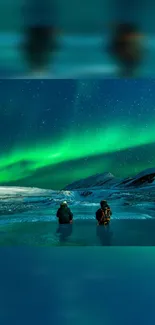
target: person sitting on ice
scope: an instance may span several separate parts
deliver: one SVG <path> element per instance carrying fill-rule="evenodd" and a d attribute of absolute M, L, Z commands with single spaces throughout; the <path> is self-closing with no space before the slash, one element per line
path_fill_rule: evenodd
<path fill-rule="evenodd" d="M 73 214 L 68 206 L 67 202 L 65 201 L 63 201 L 60 205 L 60 207 L 57 212 L 57 217 L 59 221 L 59 224 L 72 224 L 73 218 Z"/>
<path fill-rule="evenodd" d="M 96 215 L 96 219 L 98 223 L 98 225 L 105 225 L 103 226 L 109 225 L 110 221 L 110 220 L 112 213 L 111 209 L 106 200 L 103 200 L 100 202 L 101 208 L 97 210 Z"/>
<path fill-rule="evenodd" d="M 111 43 L 109 47 L 109 51 L 111 54 L 116 60 L 120 67 L 120 75 L 123 77 L 134 77 L 136 76 L 143 59 L 144 55 L 143 50 L 142 43 L 141 39 L 143 39 L 143 36 L 138 27 L 133 23 L 126 23 L 128 22 L 124 23 L 116 24 L 115 29 L 114 35 L 112 37 Z"/>

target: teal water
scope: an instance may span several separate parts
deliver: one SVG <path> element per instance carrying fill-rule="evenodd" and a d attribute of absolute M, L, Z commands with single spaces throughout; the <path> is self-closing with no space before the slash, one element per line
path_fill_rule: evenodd
<path fill-rule="evenodd" d="M 71 226 L 62 226 L 60 228 L 56 222 L 37 222 L 17 223 L 12 225 L 0 227 L 0 246 L 38 246 L 48 247 L 55 246 L 155 246 L 155 219 L 150 219 L 148 220 L 112 220 L 110 227 L 108 230 L 102 227 L 96 226 L 96 221 L 88 220 L 77 221 Z"/>
<path fill-rule="evenodd" d="M 88 324 L 124 325 L 139 324 L 143 325 L 148 324 L 154 325 L 155 321 L 154 301 L 155 299 L 155 281 L 154 277 L 155 269 L 155 247 L 132 247 L 128 248 L 112 247 L 107 248 L 99 247 L 42 248 L 24 247 L 23 246 L 16 248 L 11 246 L 7 248 L 0 248 L 0 259 L 1 263 L 0 270 L 0 324 L 7 325 L 28 325 L 57 324 L 70 325 L 79 324 L 83 325 Z"/>

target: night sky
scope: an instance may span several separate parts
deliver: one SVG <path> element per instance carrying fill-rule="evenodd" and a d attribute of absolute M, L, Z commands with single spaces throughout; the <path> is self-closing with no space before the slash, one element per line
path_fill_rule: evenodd
<path fill-rule="evenodd" d="M 118 177 L 131 176 L 146 168 L 155 167 L 155 80 L 87 80 L 30 80 L 3 80 L 0 85 L 0 185 L 35 186 L 43 188 L 62 189 L 66 185 L 74 181 L 99 173 L 109 171 Z"/>

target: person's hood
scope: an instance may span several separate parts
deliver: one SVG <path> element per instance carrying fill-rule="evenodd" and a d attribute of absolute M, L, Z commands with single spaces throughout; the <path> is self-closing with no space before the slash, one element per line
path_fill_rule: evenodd
<path fill-rule="evenodd" d="M 67 203 L 68 202 L 64 201 L 60 204 L 60 207 L 67 207 Z"/>

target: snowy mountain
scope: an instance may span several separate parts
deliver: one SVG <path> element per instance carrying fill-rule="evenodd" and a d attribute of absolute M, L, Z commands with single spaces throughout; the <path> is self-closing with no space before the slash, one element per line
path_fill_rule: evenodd
<path fill-rule="evenodd" d="M 74 205 L 82 204 L 91 203 L 97 203 L 104 197 L 105 199 L 110 197 L 111 199 L 115 199 L 120 197 L 122 201 L 124 196 L 129 195 L 130 191 L 130 196 L 137 191 L 141 190 L 145 193 L 148 189 L 149 196 L 151 188 L 155 190 L 155 168 L 151 168 L 153 169 L 148 169 L 140 173 L 133 177 L 121 179 L 116 178 L 110 173 L 97 174 L 92 176 L 85 179 L 80 180 L 69 185 L 63 190 L 57 191 L 37 188 L 23 187 L 18 187 L 4 186 L 0 187 L 0 202 L 2 210 L 8 203 L 11 203 L 14 199 L 18 200 L 20 206 L 23 204 L 34 203 L 47 204 L 58 205 L 62 200 L 67 200 L 69 204 Z"/>
<path fill-rule="evenodd" d="M 130 188 L 151 186 L 155 186 L 155 168 L 152 168 L 144 170 L 135 176 L 122 179 L 119 179 L 115 177 L 115 176 L 108 172 L 101 174 L 97 174 L 81 180 L 75 182 L 66 186 L 65 190 L 70 190 L 91 189 L 96 190 L 100 188 L 105 189 L 126 188 Z"/>
<path fill-rule="evenodd" d="M 146 187 L 155 186 L 155 168 L 149 168 L 151 169 L 147 169 L 139 173 L 135 176 L 127 179 L 122 180 L 121 182 L 116 185 L 119 187 L 138 187 Z"/>
<path fill-rule="evenodd" d="M 65 190 L 76 190 L 85 188 L 85 189 L 89 188 L 93 188 L 95 189 L 96 187 L 99 188 L 104 186 L 107 187 L 114 185 L 117 181 L 113 174 L 110 173 L 110 172 L 106 172 L 102 174 L 97 174 L 81 180 L 75 182 L 66 186 Z"/>

